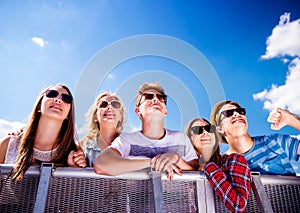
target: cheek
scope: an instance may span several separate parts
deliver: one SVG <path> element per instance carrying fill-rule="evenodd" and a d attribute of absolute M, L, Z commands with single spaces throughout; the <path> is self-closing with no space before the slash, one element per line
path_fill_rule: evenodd
<path fill-rule="evenodd" d="M 198 136 L 193 134 L 191 137 L 191 141 L 194 146 L 195 146 L 199 145 L 198 140 L 199 137 Z"/>
<path fill-rule="evenodd" d="M 71 109 L 71 105 L 69 104 L 67 105 L 65 105 L 65 109 L 66 115 L 69 115 L 69 113 Z"/>
<path fill-rule="evenodd" d="M 46 111 L 45 110 L 46 103 L 49 102 L 50 99 L 45 98 L 44 97 L 40 103 L 39 110 L 42 112 Z"/>

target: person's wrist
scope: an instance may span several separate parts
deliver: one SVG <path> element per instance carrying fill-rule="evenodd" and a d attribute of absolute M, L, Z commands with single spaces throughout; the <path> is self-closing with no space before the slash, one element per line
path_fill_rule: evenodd
<path fill-rule="evenodd" d="M 176 153 L 177 157 L 177 160 L 175 161 L 175 165 L 179 165 L 181 160 L 181 159 L 180 155 Z"/>

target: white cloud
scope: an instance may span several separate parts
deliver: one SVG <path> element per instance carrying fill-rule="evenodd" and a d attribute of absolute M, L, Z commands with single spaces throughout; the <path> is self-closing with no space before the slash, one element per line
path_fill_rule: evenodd
<path fill-rule="evenodd" d="M 290 56 L 294 57 L 295 56 L 300 56 L 300 19 L 290 22 L 290 13 L 286 13 L 280 17 L 280 20 L 278 25 L 272 30 L 272 34 L 268 37 L 267 42 L 266 52 L 265 55 L 261 56 L 262 59 L 270 59 L 275 57 Z"/>
<path fill-rule="evenodd" d="M 18 130 L 25 126 L 25 124 L 20 122 L 12 122 L 1 119 L 0 120 L 0 138 L 4 137 L 5 136 L 10 132 Z"/>
<path fill-rule="evenodd" d="M 46 41 L 45 42 L 43 38 L 36 37 L 32 37 L 31 40 L 33 42 L 39 46 L 43 48 L 45 45 L 45 44 L 49 43 Z"/>
<path fill-rule="evenodd" d="M 290 22 L 290 13 L 286 13 L 280 17 L 280 21 L 278 25 L 272 30 L 272 35 L 268 37 L 266 51 L 265 55 L 261 56 L 262 59 L 270 59 L 276 57 L 280 57 L 283 63 L 290 63 L 288 69 L 286 76 L 285 85 L 279 85 L 273 84 L 269 90 L 265 89 L 261 92 L 254 94 L 253 95 L 254 100 L 260 100 L 264 102 L 264 108 L 270 110 L 270 111 L 277 107 L 281 107 L 287 109 L 292 112 L 298 114 L 300 113 L 300 93 L 298 92 L 298 88 L 300 84 L 300 19 Z M 285 56 L 292 58 L 292 60 L 285 58 Z"/>

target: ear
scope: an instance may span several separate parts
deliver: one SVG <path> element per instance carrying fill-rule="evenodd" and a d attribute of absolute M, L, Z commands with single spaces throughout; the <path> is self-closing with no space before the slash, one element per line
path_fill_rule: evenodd
<path fill-rule="evenodd" d="M 166 116 L 168 112 L 167 109 L 164 114 L 164 116 Z"/>
<path fill-rule="evenodd" d="M 222 127 L 221 126 L 217 126 L 216 128 L 217 132 L 222 133 L 220 134 L 224 134 L 224 131 Z"/>
<path fill-rule="evenodd" d="M 142 116 L 142 115 L 138 107 L 135 108 L 135 112 L 141 120 Z"/>

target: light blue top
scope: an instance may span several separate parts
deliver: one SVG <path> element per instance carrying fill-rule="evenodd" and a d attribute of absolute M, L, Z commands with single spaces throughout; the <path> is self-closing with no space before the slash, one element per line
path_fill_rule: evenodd
<path fill-rule="evenodd" d="M 269 174 L 296 175 L 295 174 L 299 173 L 300 166 L 300 162 L 298 152 L 298 148 L 300 141 L 296 138 L 288 135 L 278 134 L 273 134 L 268 136 L 257 136 L 252 138 L 254 141 L 254 145 L 247 153 L 243 154 L 250 166 L 251 171 L 259 171 L 260 173 Z"/>
<path fill-rule="evenodd" d="M 97 137 L 94 138 L 94 139 L 87 141 L 83 143 L 83 150 L 86 157 L 87 165 L 89 167 L 93 167 L 94 161 L 97 156 L 101 153 L 101 150 L 97 143 Z"/>

